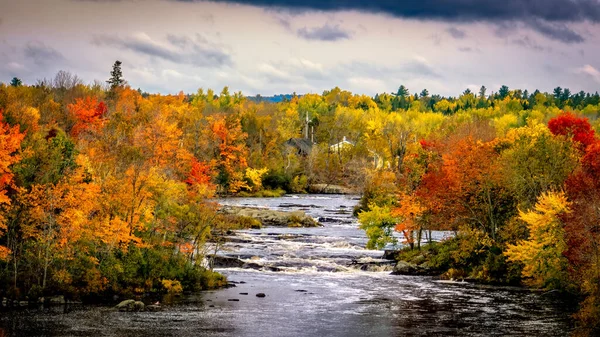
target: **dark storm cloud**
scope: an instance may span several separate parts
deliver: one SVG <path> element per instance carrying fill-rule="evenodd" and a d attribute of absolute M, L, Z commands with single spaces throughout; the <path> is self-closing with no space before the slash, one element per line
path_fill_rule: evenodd
<path fill-rule="evenodd" d="M 244 4 L 275 9 L 284 9 L 296 11 L 313 10 L 323 11 L 354 10 L 363 12 L 382 13 L 396 17 L 423 20 L 436 20 L 452 22 L 482 22 L 499 23 L 509 21 L 519 21 L 549 38 L 566 43 L 579 43 L 584 41 L 583 37 L 564 24 L 586 21 L 600 23 L 600 0 L 594 0 L 478 0 L 411 0 L 400 2 L 396 0 L 349 0 L 345 1 L 325 0 L 215 0 L 212 2 Z M 205 0 L 171 0 L 185 2 L 200 2 Z"/>
<path fill-rule="evenodd" d="M 551 51 L 551 50 L 540 45 L 534 40 L 527 36 L 522 37 L 511 40 L 511 43 L 518 46 L 542 52 L 543 51 Z"/>
<path fill-rule="evenodd" d="M 535 18 L 549 21 L 568 22 L 587 20 L 594 22 L 600 22 L 600 3 L 596 0 L 506 0 L 502 1 L 496 0 L 411 0 L 400 2 L 396 0 L 348 0 L 344 1 L 326 0 L 215 0 L 215 2 L 237 3 L 257 6 L 329 11 L 342 10 L 353 10 L 369 12 L 384 13 L 394 16 L 418 19 L 467 20 L 477 21 L 498 20 L 527 20 L 531 18 Z M 176 0 L 175 1 L 191 2 L 199 0 Z"/>
<path fill-rule="evenodd" d="M 110 46 L 127 49 L 137 53 L 159 58 L 170 62 L 188 64 L 200 67 L 215 67 L 229 65 L 232 63 L 230 55 L 223 51 L 220 47 L 210 44 L 206 39 L 199 35 L 192 39 L 186 36 L 168 35 L 167 38 L 169 45 L 164 45 L 156 42 L 147 37 L 142 37 L 138 36 L 122 38 L 114 35 L 99 35 L 92 38 L 92 43 L 99 46 Z"/>
<path fill-rule="evenodd" d="M 542 34 L 549 38 L 566 43 L 579 43 L 584 42 L 584 38 L 580 35 L 568 27 L 564 23 L 558 22 L 550 22 L 539 20 L 534 20 L 526 23 L 529 27 Z"/>
<path fill-rule="evenodd" d="M 45 45 L 44 43 L 36 41 L 32 41 L 27 43 L 24 48 L 24 55 L 28 58 L 32 59 L 35 64 L 40 65 L 44 65 L 56 62 L 64 59 L 64 56 L 59 52 L 53 48 Z"/>
<path fill-rule="evenodd" d="M 298 36 L 308 40 L 333 41 L 348 39 L 351 37 L 351 32 L 344 30 L 337 25 L 333 26 L 328 24 L 323 25 L 325 26 L 309 28 L 305 27 L 297 30 L 297 34 Z"/>
<path fill-rule="evenodd" d="M 463 39 L 466 37 L 466 33 L 462 30 L 459 29 L 455 27 L 451 27 L 445 30 L 451 36 L 456 39 Z"/>

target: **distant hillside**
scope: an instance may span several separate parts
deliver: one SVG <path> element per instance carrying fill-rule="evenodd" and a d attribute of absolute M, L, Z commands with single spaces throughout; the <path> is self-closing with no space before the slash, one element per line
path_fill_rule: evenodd
<path fill-rule="evenodd" d="M 268 96 L 263 96 L 259 95 L 246 97 L 250 100 L 257 102 L 271 102 L 276 103 L 284 101 L 289 100 L 295 95 L 293 94 L 278 94 L 280 95 Z M 296 96 L 301 97 L 301 94 Z"/>

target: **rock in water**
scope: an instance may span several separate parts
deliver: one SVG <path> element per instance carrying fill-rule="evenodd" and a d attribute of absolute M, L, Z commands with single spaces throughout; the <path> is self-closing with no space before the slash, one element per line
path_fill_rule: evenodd
<path fill-rule="evenodd" d="M 152 312 L 161 311 L 162 309 L 163 308 L 159 305 L 155 304 L 154 305 L 150 305 L 146 306 L 146 310 Z"/>
<path fill-rule="evenodd" d="M 46 299 L 47 303 L 52 304 L 66 304 L 64 296 L 60 295 L 58 296 L 48 297 L 50 298 Z"/>
<path fill-rule="evenodd" d="M 134 304 L 134 310 L 137 311 L 144 311 L 145 307 L 144 303 L 140 301 L 135 301 Z"/>
<path fill-rule="evenodd" d="M 392 273 L 392 274 L 397 275 L 413 275 L 417 274 L 418 266 L 415 265 L 407 262 L 402 261 L 398 261 Z"/>
<path fill-rule="evenodd" d="M 339 185 L 323 184 L 311 184 L 308 188 L 309 193 L 332 194 L 356 194 L 359 192 L 355 189 Z"/>
<path fill-rule="evenodd" d="M 132 310 L 134 306 L 135 300 L 131 299 L 129 300 L 125 300 L 116 305 L 115 308 L 119 310 L 120 311 L 132 311 Z"/>
<path fill-rule="evenodd" d="M 123 312 L 138 311 L 144 311 L 145 307 L 144 303 L 140 301 L 136 301 L 132 299 L 128 300 L 125 300 L 116 305 L 116 309 Z"/>
<path fill-rule="evenodd" d="M 258 208 L 234 206 L 222 206 L 219 211 L 220 213 L 253 218 L 259 221 L 262 226 L 281 227 L 317 227 L 322 226 L 318 222 L 304 212 L 300 211 L 289 212 Z"/>
<path fill-rule="evenodd" d="M 224 268 L 239 268 L 243 266 L 244 262 L 237 258 L 233 257 L 214 255 L 209 255 L 208 257 L 212 260 L 213 266 L 213 267 Z"/>
<path fill-rule="evenodd" d="M 434 268 L 430 268 L 428 263 L 426 262 L 419 265 L 403 261 L 398 261 L 391 275 L 412 275 L 429 276 L 433 276 L 440 275 L 440 271 Z"/>

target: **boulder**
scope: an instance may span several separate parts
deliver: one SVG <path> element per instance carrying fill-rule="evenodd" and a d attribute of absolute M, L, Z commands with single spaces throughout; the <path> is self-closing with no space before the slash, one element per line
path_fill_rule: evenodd
<path fill-rule="evenodd" d="M 225 256 L 215 255 L 210 255 L 208 259 L 212 259 L 212 263 L 213 267 L 222 268 L 241 268 L 244 264 L 244 262 L 238 258 Z"/>
<path fill-rule="evenodd" d="M 143 302 L 139 301 L 135 301 L 134 304 L 134 311 L 144 311 L 145 307 L 145 304 Z"/>
<path fill-rule="evenodd" d="M 233 206 L 222 206 L 219 213 L 252 218 L 259 220 L 262 226 L 279 227 L 315 227 L 322 226 L 316 220 L 301 211 L 286 212 L 260 208 Z"/>
<path fill-rule="evenodd" d="M 132 299 L 128 300 L 125 300 L 116 305 L 115 308 L 123 312 L 140 311 L 144 311 L 145 307 L 144 303 L 140 301 L 136 301 Z"/>
<path fill-rule="evenodd" d="M 398 261 L 395 266 L 391 274 L 394 275 L 408 275 L 431 276 L 437 276 L 441 274 L 441 271 L 429 267 L 429 263 L 425 262 L 420 265 L 416 265 L 416 264 L 403 261 Z"/>
<path fill-rule="evenodd" d="M 157 304 L 152 304 L 154 305 L 149 305 L 145 307 L 146 311 L 155 312 L 163 310 L 161 306 Z"/>
<path fill-rule="evenodd" d="M 119 310 L 120 311 L 131 311 L 132 307 L 133 308 L 135 301 L 136 300 L 130 299 L 129 300 L 125 300 L 116 305 L 115 308 Z"/>
<path fill-rule="evenodd" d="M 398 261 L 393 270 L 392 274 L 397 275 L 415 275 L 419 274 L 417 272 L 419 268 L 417 265 L 403 261 Z"/>
<path fill-rule="evenodd" d="M 329 194 L 358 194 L 358 191 L 355 189 L 338 185 L 324 184 L 311 184 L 308 188 L 308 193 Z"/>
<path fill-rule="evenodd" d="M 54 305 L 58 305 L 65 304 L 66 303 L 65 299 L 63 295 L 57 295 L 59 296 L 54 296 L 46 298 L 44 303 L 52 304 Z"/>
<path fill-rule="evenodd" d="M 388 260 L 396 260 L 396 258 L 399 252 L 399 250 L 391 249 L 387 249 L 385 250 L 382 258 Z"/>

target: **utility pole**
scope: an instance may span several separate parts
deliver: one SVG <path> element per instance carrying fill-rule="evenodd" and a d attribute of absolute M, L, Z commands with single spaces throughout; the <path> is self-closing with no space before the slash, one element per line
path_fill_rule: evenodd
<path fill-rule="evenodd" d="M 306 117 L 305 134 L 305 139 L 309 140 L 309 115 L 307 111 Z"/>

